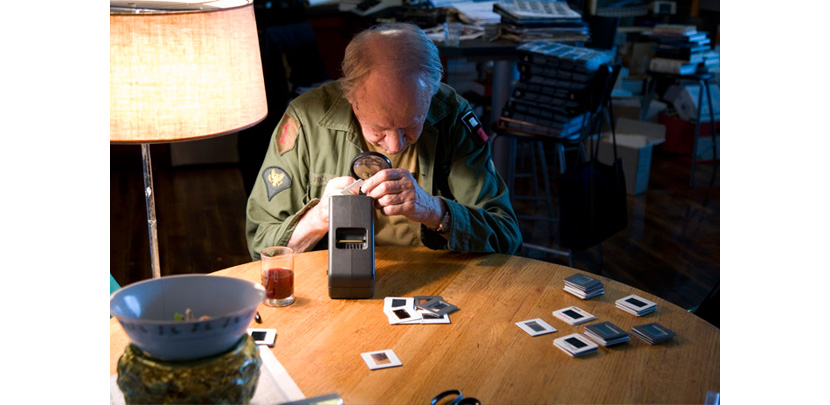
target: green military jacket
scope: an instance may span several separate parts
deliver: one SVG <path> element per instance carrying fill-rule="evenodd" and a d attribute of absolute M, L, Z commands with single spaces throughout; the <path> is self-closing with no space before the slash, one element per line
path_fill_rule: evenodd
<path fill-rule="evenodd" d="M 291 102 L 273 134 L 257 180 L 247 203 L 246 235 L 250 254 L 255 260 L 259 259 L 261 250 L 270 246 L 286 246 L 301 216 L 318 203 L 328 181 L 336 177 L 349 175 L 353 157 L 364 151 L 361 130 L 353 115 L 352 106 L 343 96 L 338 82 L 330 82 L 303 94 Z M 421 243 L 430 248 L 460 251 L 514 253 L 521 247 L 522 240 L 517 219 L 512 207 L 507 187 L 492 163 L 490 148 L 482 131 L 476 131 L 478 123 L 467 102 L 450 87 L 443 84 L 437 94 L 433 96 L 421 136 L 416 143 L 420 173 L 419 183 L 424 190 L 443 198 L 451 212 L 451 224 L 448 240 L 421 224 Z M 325 236 L 314 249 L 326 248 L 327 240 Z"/>

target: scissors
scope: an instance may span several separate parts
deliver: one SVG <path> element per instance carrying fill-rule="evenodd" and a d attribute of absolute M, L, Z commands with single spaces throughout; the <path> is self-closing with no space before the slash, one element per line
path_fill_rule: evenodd
<path fill-rule="evenodd" d="M 448 405 L 481 405 L 480 401 L 475 398 L 470 397 L 464 398 L 462 392 L 459 390 L 448 390 L 439 394 L 433 398 L 430 405 L 435 405 L 442 399 L 451 395 L 457 396 L 449 402 Z"/>

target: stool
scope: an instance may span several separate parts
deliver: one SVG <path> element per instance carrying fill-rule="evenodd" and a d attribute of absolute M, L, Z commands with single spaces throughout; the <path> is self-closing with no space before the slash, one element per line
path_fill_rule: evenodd
<path fill-rule="evenodd" d="M 538 220 L 549 222 L 559 222 L 554 210 L 547 163 L 544 147 L 542 141 L 537 139 L 518 137 L 517 141 L 516 154 L 510 163 L 513 175 L 508 186 L 510 190 L 511 200 L 518 201 L 528 201 L 543 202 L 549 216 L 538 216 L 522 214 L 517 214 L 517 219 Z M 516 195 L 515 190 L 515 182 L 517 178 L 529 178 L 532 183 L 532 195 Z M 516 169 L 516 160 L 529 162 L 531 168 L 527 171 L 521 172 Z M 559 164 L 559 175 L 564 171 L 564 148 L 558 156 Z M 539 193 L 539 176 L 541 174 L 543 194 Z M 539 210 L 539 204 L 535 204 L 536 209 Z"/>
<path fill-rule="evenodd" d="M 640 120 L 644 120 L 648 115 L 648 111 L 652 99 L 656 90 L 658 79 L 668 79 L 676 82 L 687 81 L 694 81 L 698 83 L 699 89 L 699 94 L 697 108 L 697 117 L 694 123 L 695 128 L 690 179 L 690 187 L 694 189 L 695 177 L 695 171 L 698 158 L 708 150 L 700 150 L 699 139 L 700 141 L 700 128 L 702 117 L 703 94 L 705 92 L 709 109 L 712 132 L 713 171 L 709 187 L 713 186 L 718 167 L 717 131 L 709 83 L 712 74 L 705 72 L 699 72 L 692 74 L 683 75 L 650 71 L 648 73 L 650 77 L 647 87 L 646 95 L 644 96 L 641 107 Z"/>
<path fill-rule="evenodd" d="M 587 89 L 587 100 L 583 99 L 578 114 L 567 113 L 574 118 L 583 117 L 579 132 L 567 131 L 543 125 L 531 117 L 530 121 L 523 121 L 502 113 L 495 127 L 494 144 L 496 137 L 505 136 L 509 141 L 509 150 L 513 151 L 514 156 L 508 156 L 506 164 L 507 168 L 506 178 L 510 193 L 511 200 L 521 200 L 540 201 L 546 204 L 549 216 L 545 217 L 530 215 L 516 215 L 520 219 L 539 220 L 559 224 L 559 218 L 553 207 L 553 202 L 543 144 L 546 141 L 555 145 L 558 164 L 558 175 L 564 174 L 566 167 L 565 151 L 566 145 L 576 148 L 580 159 L 584 162 L 586 155 L 582 142 L 587 135 L 592 135 L 600 129 L 600 123 L 603 117 L 610 120 L 609 104 L 611 91 L 621 68 L 621 64 L 603 64 L 597 69 L 597 73 Z M 528 150 L 532 171 L 516 173 L 516 161 L 519 153 L 517 145 L 520 139 Z M 523 242 L 525 248 L 542 251 L 547 253 L 568 257 L 570 267 L 573 267 L 573 249 L 562 250 Z M 515 195 L 515 177 L 530 177 L 533 182 L 533 196 Z M 544 195 L 539 195 L 537 170 L 542 174 Z M 557 239 L 552 226 L 549 228 L 551 241 Z M 601 243 L 597 243 L 599 258 L 602 262 Z M 537 153 L 542 167 L 537 167 Z"/>
<path fill-rule="evenodd" d="M 555 155 L 556 161 L 554 174 L 558 176 L 564 173 L 566 169 L 566 150 L 576 151 L 578 161 L 585 161 L 586 153 L 583 144 L 580 140 L 568 143 L 551 137 L 541 136 L 499 128 L 492 138 L 501 137 L 508 138 L 513 145 L 514 156 L 509 159 L 506 180 L 509 189 L 511 201 L 535 201 L 537 210 L 540 202 L 547 212 L 548 216 L 523 214 L 517 214 L 517 219 L 548 222 L 552 224 L 549 229 L 551 241 L 556 239 L 555 230 L 552 225 L 559 222 L 558 215 L 554 207 L 551 189 L 551 181 L 548 174 L 548 166 L 544 146 L 548 144 L 556 149 Z M 563 250 L 529 243 L 522 243 L 525 248 L 535 250 L 568 258 L 569 268 L 574 266 L 572 249 Z M 515 189 L 515 178 L 526 178 L 532 181 L 532 195 L 516 194 Z M 516 163 L 517 159 L 529 163 L 526 171 L 518 171 Z M 602 261 L 602 255 L 601 244 L 597 244 L 597 250 L 600 264 Z M 540 194 L 538 184 L 540 175 L 542 179 L 542 194 Z"/>

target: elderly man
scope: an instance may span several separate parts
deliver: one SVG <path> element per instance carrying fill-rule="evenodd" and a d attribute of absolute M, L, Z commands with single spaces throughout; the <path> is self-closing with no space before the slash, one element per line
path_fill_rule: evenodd
<path fill-rule="evenodd" d="M 251 256 L 258 260 L 262 248 L 278 245 L 291 247 L 297 252 L 325 248 L 329 222 L 328 197 L 339 193 L 356 180 L 349 176 L 352 159 L 361 152 L 374 150 L 390 158 L 393 168 L 380 171 L 362 184 L 360 190 L 374 199 L 376 208 L 375 241 L 377 245 L 423 245 L 430 248 L 461 251 L 515 253 L 521 246 L 521 236 L 505 183 L 495 171 L 486 135 L 468 103 L 450 87 L 441 83 L 442 67 L 436 46 L 416 25 L 396 23 L 376 27 L 358 34 L 348 45 L 342 65 L 344 77 L 307 92 L 292 101 L 274 132 L 257 181 L 249 198 L 247 208 L 247 239 Z"/>

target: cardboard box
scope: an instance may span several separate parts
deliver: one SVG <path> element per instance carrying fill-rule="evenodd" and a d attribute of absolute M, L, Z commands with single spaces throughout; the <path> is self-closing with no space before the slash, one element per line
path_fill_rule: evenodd
<path fill-rule="evenodd" d="M 622 117 L 617 119 L 615 123 L 616 127 L 616 134 L 645 135 L 654 145 L 663 143 L 666 139 L 666 129 L 664 125 Z"/>
<path fill-rule="evenodd" d="M 616 122 L 617 157 L 621 159 L 626 183 L 626 190 L 629 195 L 638 195 L 647 191 L 650 171 L 650 165 L 653 146 L 665 142 L 665 129 L 663 125 L 641 121 L 622 118 Z M 614 159 L 613 141 L 610 133 L 604 133 L 599 145 L 598 160 L 605 164 L 612 164 Z M 588 151 L 589 146 L 585 146 Z"/>
<path fill-rule="evenodd" d="M 672 85 L 666 92 L 663 98 L 672 104 L 680 117 L 685 120 L 692 121 L 697 120 L 698 110 L 698 103 L 700 95 L 700 85 L 695 83 L 694 84 Z M 719 85 L 716 83 L 710 83 L 709 86 L 712 96 L 712 107 L 714 111 L 715 121 L 719 121 L 719 98 L 720 100 Z M 703 106 L 701 110 L 701 122 L 712 122 L 706 93 L 704 90 L 703 99 Z"/>
<path fill-rule="evenodd" d="M 627 118 L 635 120 L 639 120 L 642 102 L 640 97 L 629 97 L 625 98 L 612 98 L 612 108 L 615 119 L 622 118 Z M 652 100 L 648 111 L 648 115 L 644 120 L 653 123 L 658 123 L 658 118 L 659 114 L 667 109 L 667 104 L 657 100 Z"/>
<path fill-rule="evenodd" d="M 645 89 L 646 80 L 649 77 L 641 75 L 630 77 L 628 68 L 622 67 L 613 88 L 612 97 L 619 98 L 629 98 L 633 96 L 641 96 Z"/>
<path fill-rule="evenodd" d="M 628 91 L 634 95 L 642 95 L 645 93 L 647 81 L 647 78 L 643 76 L 631 76 L 623 79 L 621 84 L 621 88 Z"/>
<path fill-rule="evenodd" d="M 651 158 L 653 145 L 649 141 L 648 137 L 641 135 L 633 135 L 619 134 L 616 136 L 617 148 L 617 157 L 621 158 L 626 185 L 626 190 L 629 195 L 636 195 L 644 193 L 647 189 L 649 176 Z M 609 164 L 613 163 L 613 146 L 610 136 L 605 136 L 600 144 L 599 155 L 599 159 L 602 163 Z"/>
<path fill-rule="evenodd" d="M 643 75 L 647 73 L 649 61 L 655 54 L 654 47 L 656 46 L 656 42 L 648 41 L 650 42 L 632 42 L 626 53 L 623 57 L 623 64 L 628 67 L 631 75 Z"/>

